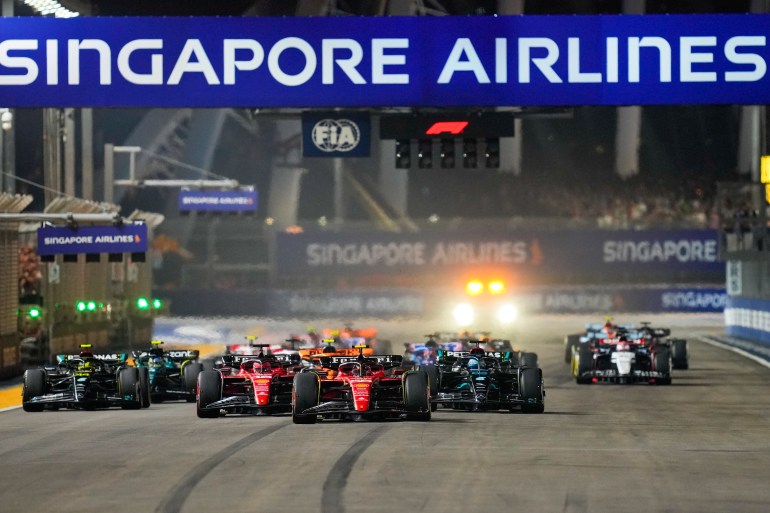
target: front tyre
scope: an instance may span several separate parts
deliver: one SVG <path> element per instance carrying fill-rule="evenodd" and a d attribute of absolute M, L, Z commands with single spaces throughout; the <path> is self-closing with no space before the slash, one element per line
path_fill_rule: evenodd
<path fill-rule="evenodd" d="M 565 338 L 565 363 L 569 364 L 572 361 L 574 349 L 579 346 L 581 334 L 574 334 L 572 335 L 567 335 Z"/>
<path fill-rule="evenodd" d="M 653 370 L 664 375 L 664 377 L 659 377 L 655 379 L 655 385 L 670 385 L 672 381 L 671 374 L 671 354 L 668 348 L 665 348 L 653 354 Z"/>
<path fill-rule="evenodd" d="M 574 373 L 577 384 L 590 384 L 593 382 L 591 374 L 593 370 L 593 353 L 589 347 L 579 347 L 578 351 L 575 353 L 573 365 Z"/>
<path fill-rule="evenodd" d="M 134 367 L 128 367 L 120 370 L 118 374 L 118 392 L 122 399 L 121 408 L 126 409 L 140 409 L 142 406 L 142 400 L 139 379 L 138 369 Z"/>
<path fill-rule="evenodd" d="M 671 342 L 671 355 L 673 368 L 679 370 L 685 370 L 689 368 L 689 357 L 687 340 L 681 339 L 676 339 Z"/>
<path fill-rule="evenodd" d="M 216 371 L 204 371 L 198 373 L 196 404 L 196 413 L 199 418 L 217 418 L 219 415 L 219 409 L 215 408 L 207 409 L 209 405 L 221 400 L 222 390 L 222 378 L 220 373 Z"/>
<path fill-rule="evenodd" d="M 404 399 L 406 410 L 406 420 L 411 421 L 430 421 L 431 415 L 429 377 L 427 373 L 423 370 L 408 374 L 404 377 Z"/>
<path fill-rule="evenodd" d="M 519 394 L 524 403 L 521 408 L 523 413 L 528 413 L 539 414 L 544 412 L 544 398 L 542 376 L 542 370 L 538 368 L 526 368 L 521 370 L 519 384 Z"/>
<path fill-rule="evenodd" d="M 41 369 L 30 369 L 25 371 L 23 388 L 22 392 L 23 408 L 24 412 L 43 412 L 45 404 L 36 404 L 27 402 L 34 397 L 45 395 L 46 377 L 45 371 Z"/>
<path fill-rule="evenodd" d="M 306 414 L 302 412 L 319 405 L 320 382 L 317 374 L 310 372 L 306 372 L 295 375 L 293 385 L 292 420 L 294 424 L 312 424 L 316 423 L 317 417 L 316 413 Z"/>
<path fill-rule="evenodd" d="M 188 402 L 195 402 L 196 398 L 195 397 L 197 386 L 198 376 L 203 370 L 203 364 L 196 362 L 186 364 L 183 369 L 183 376 L 185 388 L 190 395 L 187 399 Z"/>
<path fill-rule="evenodd" d="M 139 367 L 138 369 L 141 403 L 141 408 L 148 408 L 151 403 L 149 385 L 149 372 L 147 367 Z"/>

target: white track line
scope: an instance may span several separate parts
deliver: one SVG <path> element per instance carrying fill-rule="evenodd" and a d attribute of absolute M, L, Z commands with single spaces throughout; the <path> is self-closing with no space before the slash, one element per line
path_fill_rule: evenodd
<path fill-rule="evenodd" d="M 13 406 L 4 408 L 0 408 L 0 413 L 16 409 L 21 408 L 21 405 L 15 405 L 17 406 Z"/>
<path fill-rule="evenodd" d="M 770 368 L 770 361 L 757 356 L 744 350 L 727 343 L 720 342 L 703 336 L 696 337 L 701 341 L 716 347 L 731 351 L 754 361 L 767 368 Z"/>

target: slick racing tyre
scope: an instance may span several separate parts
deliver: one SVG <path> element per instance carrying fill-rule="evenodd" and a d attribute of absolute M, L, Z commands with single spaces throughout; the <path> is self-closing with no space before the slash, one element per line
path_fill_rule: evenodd
<path fill-rule="evenodd" d="M 544 412 L 544 397 L 542 385 L 542 370 L 538 368 L 525 368 L 520 371 L 519 391 L 520 397 L 525 401 L 521 408 L 523 413 L 533 413 L 538 414 Z"/>
<path fill-rule="evenodd" d="M 188 402 L 194 402 L 197 385 L 198 376 L 203 370 L 203 365 L 200 363 L 194 362 L 186 365 L 183 369 L 183 376 L 185 388 L 191 395 L 187 399 Z"/>
<path fill-rule="evenodd" d="M 294 424 L 315 424 L 317 419 L 317 414 L 302 414 L 302 412 L 319 404 L 319 397 L 320 387 L 318 375 L 310 371 L 298 374 L 294 376 L 293 387 L 292 420 Z"/>
<path fill-rule="evenodd" d="M 221 400 L 222 380 L 220 373 L 216 371 L 204 371 L 198 373 L 196 410 L 198 418 L 217 418 L 219 415 L 219 409 L 205 409 L 208 405 Z"/>
<path fill-rule="evenodd" d="M 671 353 L 673 368 L 679 370 L 684 370 L 689 368 L 689 357 L 687 340 L 681 339 L 676 339 L 671 341 Z"/>
<path fill-rule="evenodd" d="M 419 367 L 419 370 L 424 371 L 428 375 L 430 396 L 432 400 L 437 395 L 439 387 L 439 383 L 440 377 L 438 368 L 434 365 L 425 365 Z M 438 405 L 434 403 L 431 403 L 431 411 L 436 411 Z"/>
<path fill-rule="evenodd" d="M 121 408 L 126 409 L 140 409 L 142 406 L 142 402 L 139 379 L 138 369 L 134 367 L 127 367 L 119 371 L 118 376 L 118 393 L 122 399 Z"/>
<path fill-rule="evenodd" d="M 575 334 L 571 335 L 567 335 L 565 338 L 565 363 L 569 364 L 572 360 L 573 354 L 574 349 L 580 344 L 580 334 Z"/>
<path fill-rule="evenodd" d="M 520 365 L 523 367 L 527 367 L 538 368 L 538 354 L 531 352 L 520 352 Z"/>
<path fill-rule="evenodd" d="M 431 417 L 429 377 L 425 371 L 421 370 L 420 371 L 408 374 L 404 377 L 404 398 L 406 410 L 406 419 L 409 421 L 428 421 Z"/>
<path fill-rule="evenodd" d="M 44 404 L 32 404 L 27 402 L 35 396 L 41 396 L 45 394 L 46 377 L 45 372 L 41 369 L 28 369 L 24 375 L 24 381 L 22 394 L 23 404 L 23 410 L 27 412 L 42 412 L 44 408 Z"/>
<path fill-rule="evenodd" d="M 150 399 L 149 380 L 149 371 L 147 367 L 139 367 L 138 369 L 141 403 L 142 408 L 148 408 L 151 403 Z"/>
<path fill-rule="evenodd" d="M 576 382 L 578 384 L 592 384 L 592 377 L 589 375 L 584 377 L 584 373 L 590 373 L 593 369 L 593 354 L 589 347 L 579 347 L 574 356 L 574 363 L 573 363 Z"/>
<path fill-rule="evenodd" d="M 668 377 L 660 378 L 656 378 L 655 383 L 657 385 L 670 385 L 672 381 L 671 376 L 671 354 L 668 348 L 665 348 L 653 354 L 653 370 L 662 373 Z"/>

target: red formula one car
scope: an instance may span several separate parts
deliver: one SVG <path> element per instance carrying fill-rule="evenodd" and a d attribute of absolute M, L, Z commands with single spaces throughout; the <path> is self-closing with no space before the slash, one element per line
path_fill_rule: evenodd
<path fill-rule="evenodd" d="M 320 417 L 352 420 L 398 418 L 405 414 L 407 420 L 430 420 L 431 416 L 428 376 L 425 371 L 400 369 L 402 357 L 398 355 L 374 356 L 363 356 L 364 346 L 358 346 L 359 356 L 320 356 L 312 360 L 325 370 L 305 369 L 294 376 L 292 415 L 295 424 L 313 424 Z"/>
<path fill-rule="evenodd" d="M 201 372 L 198 377 L 196 400 L 198 418 L 215 418 L 224 413 L 251 414 L 264 414 L 285 413 L 291 411 L 292 386 L 294 375 L 302 367 L 299 354 L 264 355 L 263 349 L 269 345 L 255 345 L 262 350 L 257 355 L 225 355 L 216 369 Z"/>

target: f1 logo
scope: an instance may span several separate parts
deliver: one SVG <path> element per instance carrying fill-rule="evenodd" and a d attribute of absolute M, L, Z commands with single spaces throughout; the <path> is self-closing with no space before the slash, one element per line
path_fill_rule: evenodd
<path fill-rule="evenodd" d="M 447 133 L 454 135 L 462 134 L 469 123 L 468 121 L 443 121 L 441 122 L 436 122 L 427 129 L 425 133 L 427 135 L 437 135 Z"/>

